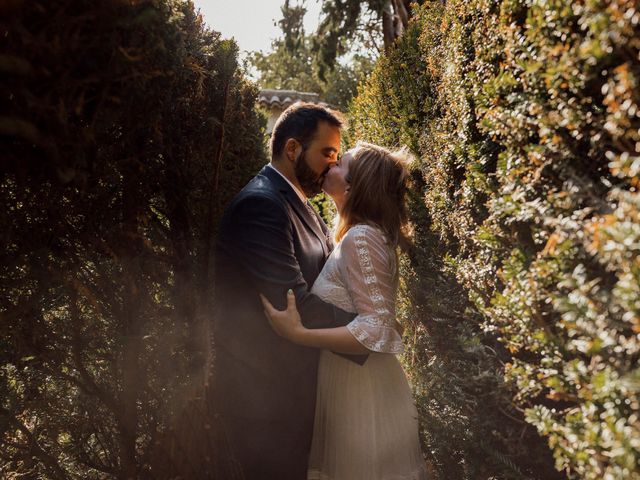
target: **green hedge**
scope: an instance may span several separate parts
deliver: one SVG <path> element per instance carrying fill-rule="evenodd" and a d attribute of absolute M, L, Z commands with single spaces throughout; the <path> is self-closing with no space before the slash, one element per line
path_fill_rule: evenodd
<path fill-rule="evenodd" d="M 554 478 L 534 431 L 520 423 L 524 419 L 545 438 L 555 459 L 555 468 L 570 477 L 623 479 L 640 478 L 639 370 L 640 292 L 639 139 L 640 13 L 628 2 L 459 1 L 425 3 L 417 11 L 410 28 L 391 54 L 383 58 L 351 107 L 351 137 L 387 144 L 407 143 L 419 157 L 412 199 L 417 244 L 406 262 L 405 313 L 415 323 L 408 338 L 414 342 L 409 359 L 417 385 L 427 447 L 442 478 L 487 478 L 485 471 L 507 478 Z M 458 458 L 458 474 L 450 476 L 452 459 Z M 483 464 L 480 449 L 491 454 Z"/>
<path fill-rule="evenodd" d="M 1 251 L 0 276 L 0 477 L 7 478 L 193 478 L 200 476 L 231 478 L 224 470 L 224 457 L 212 447 L 217 427 L 204 399 L 207 372 L 212 356 L 208 334 L 213 289 L 212 257 L 217 221 L 226 203 L 266 161 L 263 145 L 264 119 L 253 109 L 258 91 L 245 80 L 239 67 L 237 45 L 204 28 L 190 1 L 38 0 L 9 3 L 0 8 L 2 26 L 0 144 Z"/>

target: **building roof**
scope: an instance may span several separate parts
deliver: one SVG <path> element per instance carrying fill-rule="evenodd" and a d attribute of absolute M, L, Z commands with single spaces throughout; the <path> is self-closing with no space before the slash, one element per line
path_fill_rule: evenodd
<path fill-rule="evenodd" d="M 319 94 L 310 92 L 300 92 L 292 90 L 284 90 L 264 89 L 259 92 L 257 103 L 261 106 L 269 108 L 274 108 L 285 109 L 297 101 L 303 101 L 321 105 L 326 107 L 330 107 L 329 104 L 320 101 Z"/>

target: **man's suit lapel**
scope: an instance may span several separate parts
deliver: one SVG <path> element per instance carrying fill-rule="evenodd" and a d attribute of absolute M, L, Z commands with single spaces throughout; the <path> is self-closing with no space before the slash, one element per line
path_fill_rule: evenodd
<path fill-rule="evenodd" d="M 306 206 L 301 200 L 298 195 L 282 176 L 271 167 L 267 165 L 261 170 L 260 175 L 266 176 L 278 190 L 282 193 L 288 202 L 307 226 L 321 241 L 324 249 L 328 255 L 330 248 L 330 236 L 328 232 L 323 231 L 322 224 L 322 220 L 318 217 L 318 222 L 312 217 L 312 213 L 308 211 Z"/>

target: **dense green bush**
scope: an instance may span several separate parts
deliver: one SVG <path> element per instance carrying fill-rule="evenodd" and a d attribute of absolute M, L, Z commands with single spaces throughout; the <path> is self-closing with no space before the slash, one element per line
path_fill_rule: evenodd
<path fill-rule="evenodd" d="M 416 245 L 406 261 L 405 313 L 414 324 L 409 333 L 414 351 L 407 357 L 417 385 L 427 447 L 442 478 L 526 477 L 551 478 L 548 459 L 531 429 L 520 424 L 523 418 L 548 440 L 558 470 L 571 477 L 620 479 L 639 478 L 640 444 L 638 342 L 640 307 L 639 139 L 640 14 L 630 2 L 532 2 L 476 0 L 425 3 L 418 11 L 410 28 L 391 54 L 383 58 L 353 104 L 351 137 L 387 144 L 407 143 L 420 159 L 415 174 L 413 217 L 416 224 Z M 452 474 L 451 460 L 459 459 L 458 474 Z M 489 453 L 490 462 L 483 462 L 482 451 Z"/>
<path fill-rule="evenodd" d="M 181 478 L 212 477 L 230 478 L 212 444 L 217 427 L 205 404 L 206 373 L 212 356 L 207 334 L 213 282 L 211 263 L 217 221 L 226 202 L 266 160 L 263 148 L 264 120 L 253 110 L 257 93 L 240 74 L 236 45 L 205 29 L 189 0 L 87 1 L 36 0 L 27 2 L 9 2 L 0 6 L 2 112 L 0 116 L 0 235 L 2 246 L 0 269 L 0 473 L 3 478 Z"/>

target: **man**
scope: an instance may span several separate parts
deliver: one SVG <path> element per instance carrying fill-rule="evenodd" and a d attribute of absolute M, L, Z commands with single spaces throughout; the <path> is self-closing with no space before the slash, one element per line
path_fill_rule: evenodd
<path fill-rule="evenodd" d="M 236 196 L 227 209 L 220 224 L 216 261 L 217 273 L 216 292 L 217 310 L 215 326 L 215 366 L 214 399 L 234 457 L 247 480 L 305 480 L 312 433 L 316 391 L 316 379 L 319 351 L 295 345 L 275 335 L 265 317 L 258 293 L 262 293 L 278 308 L 285 308 L 287 289 L 293 289 L 303 322 L 308 328 L 327 328 L 347 325 L 355 316 L 320 300 L 308 291 L 320 272 L 332 248 L 328 228 L 309 204 L 308 198 L 320 192 L 324 176 L 336 162 L 340 147 L 341 120 L 334 112 L 313 104 L 298 103 L 288 108 L 281 116 L 274 127 L 271 140 L 271 162 Z M 362 364 L 367 356 L 351 358 Z"/>

